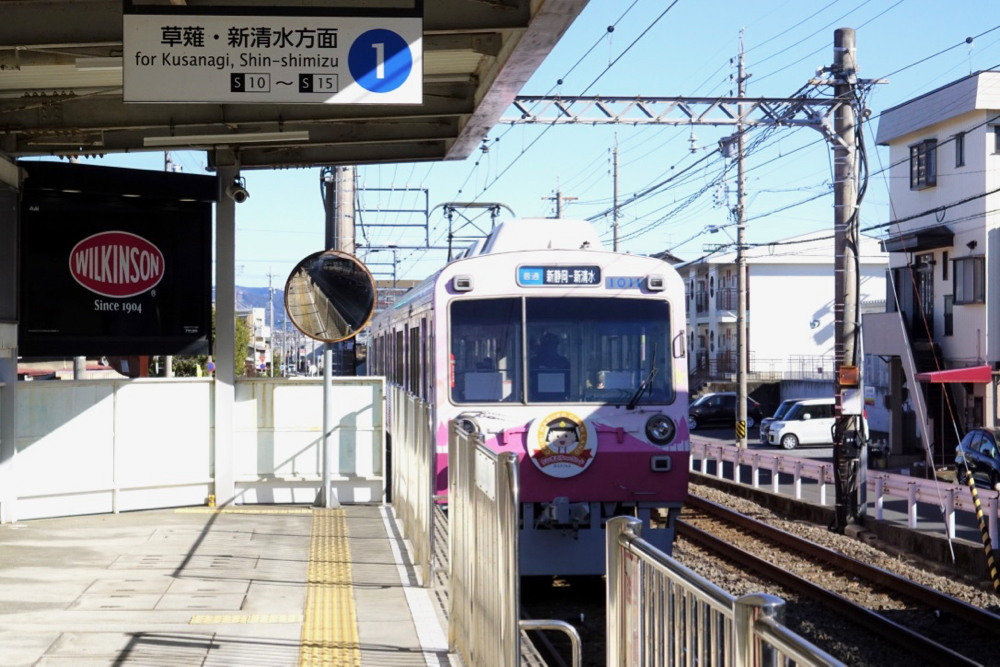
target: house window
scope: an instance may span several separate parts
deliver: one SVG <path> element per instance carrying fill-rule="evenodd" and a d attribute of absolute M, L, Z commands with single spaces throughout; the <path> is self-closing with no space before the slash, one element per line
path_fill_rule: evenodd
<path fill-rule="evenodd" d="M 942 273 L 941 277 L 942 281 L 949 281 L 949 255 L 948 251 L 942 251 Z"/>
<path fill-rule="evenodd" d="M 937 139 L 928 139 L 910 147 L 910 190 L 917 190 L 931 187 L 936 185 L 936 153 Z"/>
<path fill-rule="evenodd" d="M 954 260 L 954 298 L 953 303 L 958 305 L 985 302 L 985 287 L 984 256 L 975 256 Z"/>
<path fill-rule="evenodd" d="M 993 126 L 994 138 L 994 153 L 1000 153 L 1000 125 L 995 125 L 997 126 Z"/>
<path fill-rule="evenodd" d="M 944 296 L 944 336 L 953 336 L 953 301 L 954 297 L 950 295 Z"/>
<path fill-rule="evenodd" d="M 954 136 L 955 152 L 955 168 L 965 166 L 965 133 L 961 132 Z"/>

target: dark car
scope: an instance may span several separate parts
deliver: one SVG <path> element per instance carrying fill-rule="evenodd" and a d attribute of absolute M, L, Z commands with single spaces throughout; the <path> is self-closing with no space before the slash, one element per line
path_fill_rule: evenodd
<path fill-rule="evenodd" d="M 737 397 L 735 392 L 720 392 L 703 395 L 691 404 L 689 411 L 688 424 L 690 430 L 694 430 L 701 426 L 712 423 L 717 424 L 736 425 Z M 747 397 L 747 427 L 752 428 L 761 421 L 761 409 L 757 402 Z"/>
<path fill-rule="evenodd" d="M 977 482 L 988 485 L 992 489 L 1000 491 L 1000 449 L 997 444 L 1000 440 L 1000 430 L 989 428 L 976 428 L 968 432 L 956 449 L 956 464 L 960 475 L 964 476 L 966 464 Z"/>
<path fill-rule="evenodd" d="M 774 414 L 770 417 L 764 418 L 760 421 L 759 428 L 760 439 L 761 443 L 767 444 L 767 436 L 770 424 L 776 421 L 780 421 L 792 406 L 804 398 L 795 398 L 793 399 L 787 399 L 781 402 Z"/>

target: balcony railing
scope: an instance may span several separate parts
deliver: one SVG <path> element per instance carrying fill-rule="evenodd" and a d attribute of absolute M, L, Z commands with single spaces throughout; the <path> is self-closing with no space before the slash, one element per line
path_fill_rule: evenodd
<path fill-rule="evenodd" d="M 834 360 L 833 356 L 794 356 L 783 359 L 760 359 L 751 353 L 748 365 L 748 379 L 755 381 L 806 380 L 832 380 Z M 705 351 L 696 353 L 694 366 L 689 370 L 692 374 L 696 373 L 706 381 L 736 381 L 738 360 L 735 351 L 725 350 L 711 355 Z"/>
<path fill-rule="evenodd" d="M 737 311 L 738 307 L 739 295 L 739 290 L 735 288 L 724 288 L 718 290 L 716 293 L 715 305 L 717 310 Z"/>
<path fill-rule="evenodd" d="M 701 292 L 695 294 L 696 312 L 699 313 L 707 313 L 709 309 L 709 298 L 707 292 Z"/>

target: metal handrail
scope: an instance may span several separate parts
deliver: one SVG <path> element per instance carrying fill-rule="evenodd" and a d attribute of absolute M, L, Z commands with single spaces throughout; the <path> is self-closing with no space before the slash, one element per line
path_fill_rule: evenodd
<path fill-rule="evenodd" d="M 729 444 L 691 441 L 690 470 L 707 476 L 709 460 L 715 460 L 715 477 L 727 480 L 724 463 L 731 463 L 733 472 L 740 466 L 749 466 L 751 475 L 749 486 L 760 488 L 760 470 L 771 472 L 771 493 L 780 494 L 779 474 L 792 475 L 793 487 L 792 498 L 803 500 L 803 481 L 816 481 L 819 505 L 827 505 L 827 487 L 834 483 L 833 465 L 809 459 L 756 450 L 744 450 Z M 948 536 L 954 539 L 956 527 L 956 512 L 965 512 L 975 515 L 977 511 L 971 492 L 965 485 L 885 472 L 867 471 L 867 499 L 874 503 L 875 519 L 884 520 L 884 505 L 888 498 L 906 499 L 907 503 L 907 524 L 910 529 L 918 529 L 917 503 L 943 505 Z M 991 538 L 996 544 L 1000 523 L 1000 492 L 984 489 L 979 492 L 983 513 L 987 518 Z M 735 474 L 728 481 L 744 484 L 740 476 Z"/>
<path fill-rule="evenodd" d="M 521 651 L 521 629 L 547 629 L 563 631 L 569 636 L 573 650 L 573 667 L 580 667 L 582 658 L 579 634 L 567 622 L 552 620 L 519 620 L 520 602 L 519 534 L 520 530 L 518 457 L 510 452 L 498 454 L 485 446 L 484 434 L 467 432 L 457 419 L 449 423 L 449 523 L 451 578 L 450 582 L 449 647 L 460 654 L 466 664 L 488 667 L 502 667 L 519 664 Z"/>
<path fill-rule="evenodd" d="M 641 538 L 642 522 L 632 517 L 615 517 L 607 522 L 607 618 L 606 665 L 689 664 L 747 667 L 794 659 L 797 665 L 842 665 L 839 661 L 783 626 L 784 601 L 771 595 L 753 594 L 737 598 L 677 562 Z"/>
<path fill-rule="evenodd" d="M 412 557 L 421 574 L 421 584 L 428 588 L 432 583 L 434 540 L 433 528 L 435 453 L 431 412 L 429 404 L 399 387 L 390 387 L 393 470 L 392 481 L 392 506 L 401 524 L 404 537 L 410 540 L 413 547 Z"/>

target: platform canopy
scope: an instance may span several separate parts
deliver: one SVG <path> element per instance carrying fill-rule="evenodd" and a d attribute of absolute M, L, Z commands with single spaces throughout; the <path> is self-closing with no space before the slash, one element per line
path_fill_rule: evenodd
<path fill-rule="evenodd" d="M 209 167 L 238 165 L 242 169 L 463 159 L 474 151 L 589 0 L 340 0 L 322 3 L 309 0 L 125 0 L 16 0 L 0 2 L 0 155 L 8 161 L 25 156 L 89 156 L 123 152 L 207 149 Z M 421 10 L 422 103 L 414 104 L 185 103 L 181 102 L 125 103 L 123 95 L 123 15 L 126 5 L 160 5 L 164 12 L 189 10 L 207 13 L 221 6 L 274 16 L 335 6 L 359 15 Z M 196 23 L 177 21 L 179 31 Z M 264 142 L 247 135 L 267 136 Z"/>
<path fill-rule="evenodd" d="M 921 382 L 936 383 L 986 383 L 991 381 L 992 377 L 992 367 L 988 365 L 981 365 L 972 367 L 943 370 L 916 374 L 916 380 Z"/>

